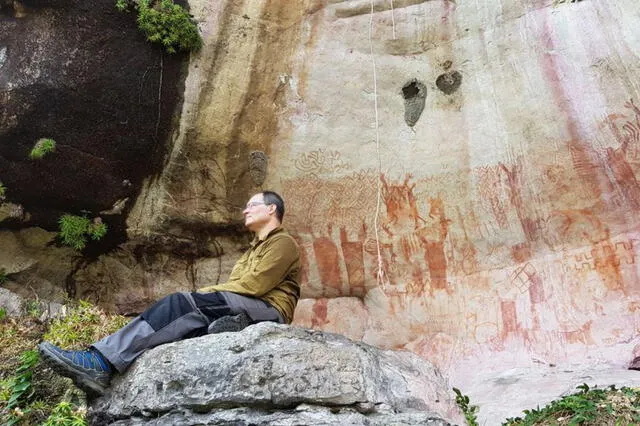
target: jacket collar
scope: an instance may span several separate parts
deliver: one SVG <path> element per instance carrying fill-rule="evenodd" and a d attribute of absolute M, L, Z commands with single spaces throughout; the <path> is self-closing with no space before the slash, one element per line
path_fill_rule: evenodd
<path fill-rule="evenodd" d="M 281 225 L 272 230 L 268 233 L 264 240 L 260 240 L 257 235 L 254 238 L 251 243 L 251 247 L 255 247 L 257 245 L 261 242 L 265 241 L 271 237 L 272 236 L 284 231 L 284 230 Z"/>

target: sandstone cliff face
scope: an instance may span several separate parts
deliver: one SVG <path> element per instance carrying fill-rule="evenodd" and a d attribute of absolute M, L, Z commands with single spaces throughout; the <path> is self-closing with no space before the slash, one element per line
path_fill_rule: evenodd
<path fill-rule="evenodd" d="M 464 359 L 502 367 L 523 362 L 555 363 L 577 358 L 621 364 L 628 362 L 633 345 L 638 343 L 639 280 L 636 263 L 640 189 L 637 180 L 640 119 L 637 61 L 633 48 L 640 37 L 635 21 L 640 5 L 635 1 L 562 3 L 543 0 L 500 2 L 399 1 L 375 2 L 357 1 L 303 2 L 294 9 L 282 2 L 192 2 L 193 11 L 202 21 L 207 47 L 191 64 L 177 146 L 162 181 L 148 185 L 148 197 L 140 199 L 129 220 L 130 232 L 153 232 L 161 219 L 179 229 L 189 223 L 225 223 L 239 216 L 239 207 L 250 193 L 266 187 L 283 192 L 288 206 L 286 222 L 300 243 L 305 264 L 303 299 L 296 314 L 296 323 L 345 334 L 382 347 L 409 349 L 446 369 Z M 222 267 L 196 261 L 193 285 L 204 285 Z"/>

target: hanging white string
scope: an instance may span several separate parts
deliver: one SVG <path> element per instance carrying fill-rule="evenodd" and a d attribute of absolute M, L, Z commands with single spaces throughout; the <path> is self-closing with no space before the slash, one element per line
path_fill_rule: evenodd
<path fill-rule="evenodd" d="M 378 285 L 384 286 L 384 273 L 380 245 L 378 225 L 380 211 L 381 197 L 381 181 L 382 167 L 380 149 L 379 124 L 379 118 L 377 94 L 377 77 L 375 56 L 374 54 L 372 36 L 373 26 L 374 0 L 371 0 L 371 6 L 369 32 L 370 55 L 372 64 L 373 72 L 374 104 L 375 113 L 376 147 L 378 164 L 377 185 L 377 191 L 376 208 L 374 220 L 374 226 L 376 242 L 378 263 L 377 278 Z"/>
<path fill-rule="evenodd" d="M 394 41 L 396 38 L 395 26 L 394 9 L 393 0 L 390 0 L 391 6 L 392 27 L 392 33 Z"/>

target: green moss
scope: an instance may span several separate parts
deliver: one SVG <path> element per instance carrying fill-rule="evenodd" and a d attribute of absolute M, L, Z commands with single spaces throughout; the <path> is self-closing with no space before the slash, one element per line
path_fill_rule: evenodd
<path fill-rule="evenodd" d="M 35 159 L 37 160 L 41 159 L 46 155 L 55 152 L 56 143 L 55 140 L 48 138 L 40 138 L 36 143 L 32 149 L 29 156 L 31 159 Z"/>
<path fill-rule="evenodd" d="M 62 244 L 70 246 L 78 250 L 84 249 L 89 237 L 93 240 L 99 240 L 105 236 L 108 230 L 106 225 L 97 217 L 93 222 L 86 217 L 66 214 L 59 219 L 59 237 Z"/>

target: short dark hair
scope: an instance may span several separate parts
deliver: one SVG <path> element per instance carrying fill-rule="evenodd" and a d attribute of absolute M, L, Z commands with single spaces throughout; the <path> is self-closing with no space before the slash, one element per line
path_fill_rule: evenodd
<path fill-rule="evenodd" d="M 262 194 L 265 205 L 276 205 L 276 216 L 278 220 L 282 223 L 285 211 L 284 201 L 280 195 L 272 191 L 263 191 Z"/>

